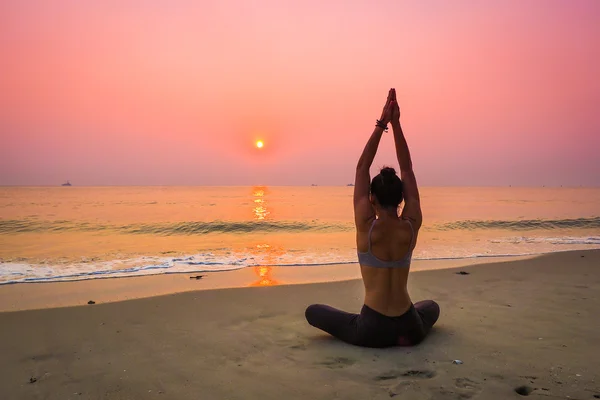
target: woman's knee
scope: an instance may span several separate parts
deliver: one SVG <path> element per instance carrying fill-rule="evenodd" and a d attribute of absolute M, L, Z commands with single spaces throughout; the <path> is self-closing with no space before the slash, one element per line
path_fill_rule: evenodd
<path fill-rule="evenodd" d="M 305 311 L 305 317 L 308 323 L 313 326 L 316 326 L 316 321 L 318 320 L 318 316 L 320 313 L 321 308 L 322 310 L 322 305 L 318 304 L 313 304 L 309 306 L 308 306 Z"/>
<path fill-rule="evenodd" d="M 432 325 L 439 319 L 440 313 L 440 307 L 438 303 L 432 300 L 431 303 L 430 307 L 429 305 L 431 312 L 430 310 L 432 321 Z"/>
<path fill-rule="evenodd" d="M 432 300 L 426 300 L 415 303 L 415 307 L 420 314 L 421 314 L 425 321 L 428 325 L 433 326 L 439 318 L 440 312 L 440 308 L 439 304 Z"/>

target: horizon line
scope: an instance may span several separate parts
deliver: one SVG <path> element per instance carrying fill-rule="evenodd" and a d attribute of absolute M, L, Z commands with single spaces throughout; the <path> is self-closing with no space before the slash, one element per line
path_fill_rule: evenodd
<path fill-rule="evenodd" d="M 323 185 L 319 184 L 285 185 L 286 184 L 257 184 L 235 185 L 216 185 L 194 184 L 126 184 L 82 185 L 63 186 L 61 185 L 0 185 L 0 188 L 54 188 L 79 188 L 84 187 L 88 188 L 101 187 L 354 187 L 354 184 L 337 184 L 333 185 L 327 184 Z M 528 185 L 517 184 L 513 185 L 419 185 L 420 188 L 600 188 L 600 184 L 596 185 L 557 185 L 553 184 L 539 185 Z"/>

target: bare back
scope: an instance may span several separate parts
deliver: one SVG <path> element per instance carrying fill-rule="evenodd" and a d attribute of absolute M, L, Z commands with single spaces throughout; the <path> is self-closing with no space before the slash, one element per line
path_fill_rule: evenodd
<path fill-rule="evenodd" d="M 365 226 L 357 230 L 357 249 L 359 253 L 365 254 L 370 251 L 370 257 L 364 257 L 361 263 L 361 272 L 365 288 L 365 304 L 375 310 L 385 315 L 392 316 L 400 316 L 410 308 L 411 300 L 407 290 L 407 283 L 410 267 L 410 257 L 415 244 L 417 231 L 413 229 L 409 220 L 397 218 L 395 219 L 380 219 L 371 221 L 369 229 Z M 371 245 L 369 249 L 369 232 Z M 393 265 L 399 262 L 403 265 Z M 389 263 L 389 267 L 382 267 Z"/>

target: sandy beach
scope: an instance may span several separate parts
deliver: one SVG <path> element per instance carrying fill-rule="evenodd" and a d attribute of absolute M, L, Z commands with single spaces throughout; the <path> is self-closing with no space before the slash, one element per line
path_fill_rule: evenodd
<path fill-rule="evenodd" d="M 592 399 L 600 397 L 600 362 L 598 342 L 600 299 L 600 250 L 557 253 L 526 259 L 414 272 L 409 282 L 412 300 L 435 299 L 442 308 L 441 318 L 432 333 L 421 345 L 413 348 L 375 349 L 358 348 L 337 341 L 309 326 L 304 319 L 304 308 L 311 303 L 326 303 L 350 311 L 357 311 L 362 304 L 363 284 L 357 279 L 336 282 L 228 289 L 202 290 L 107 303 L 0 313 L 0 399 L 317 399 L 499 399 L 522 398 L 515 390 L 540 398 Z M 4 310 L 11 309 L 6 302 L 16 295 L 25 296 L 38 285 L 50 297 L 60 296 L 59 287 L 71 286 L 71 292 L 91 296 L 85 285 L 103 285 L 104 289 L 147 278 L 129 278 L 92 283 L 82 282 L 0 286 L 0 299 Z M 165 279 L 190 278 L 176 274 Z M 27 304 L 14 300 L 13 306 Z"/>
<path fill-rule="evenodd" d="M 0 400 L 482 400 L 539 399 L 600 400 L 600 120 L 597 109 L 600 102 L 600 1 L 386 1 L 30 1 L 0 0 L 0 52 L 4 59 L 0 81 Z M 369 348 L 350 345 L 314 327 L 319 326 L 351 343 L 375 346 L 418 343 L 415 347 Z"/>

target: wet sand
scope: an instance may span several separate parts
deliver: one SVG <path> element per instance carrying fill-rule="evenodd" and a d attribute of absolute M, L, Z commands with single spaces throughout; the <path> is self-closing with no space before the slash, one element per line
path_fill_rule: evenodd
<path fill-rule="evenodd" d="M 515 261 L 416 272 L 411 275 L 410 290 L 413 301 L 431 298 L 439 302 L 443 314 L 428 338 L 415 348 L 373 349 L 359 348 L 342 343 L 309 326 L 303 318 L 304 308 L 313 302 L 326 303 L 350 311 L 358 311 L 362 303 L 363 287 L 359 280 L 323 283 L 194 291 L 109 303 L 0 313 L 0 394 L 2 399 L 310 399 L 499 399 L 522 398 L 514 389 L 542 398 L 592 399 L 600 394 L 600 356 L 598 352 L 600 297 L 600 250 L 559 253 Z M 37 285 L 12 285 L 0 288 L 0 303 L 5 310 L 7 300 L 18 308 L 27 302 L 12 298 L 19 292 L 23 297 Z M 69 285 L 84 298 L 92 297 L 84 282 L 39 285 L 50 296 L 60 297 L 59 285 Z M 94 283 L 118 293 L 120 285 L 146 278 L 129 278 Z M 161 278 L 178 279 L 174 277 L 148 277 L 148 282 Z M 204 278 L 192 284 L 203 284 Z"/>
<path fill-rule="evenodd" d="M 311 267 L 280 267 L 266 266 L 246 268 L 231 271 L 157 275 L 101 279 L 93 279 L 80 281 L 0 285 L 0 312 L 85 305 L 90 300 L 101 303 L 129 300 L 192 291 L 218 289 L 301 284 L 352 280 L 361 279 L 360 270 L 357 264 L 341 264 Z M 415 272 L 423 270 L 444 269 L 491 262 L 508 261 L 531 258 L 524 256 L 520 257 L 458 259 L 438 260 L 413 260 L 411 271 Z M 191 279 L 200 276 L 200 279 Z"/>

